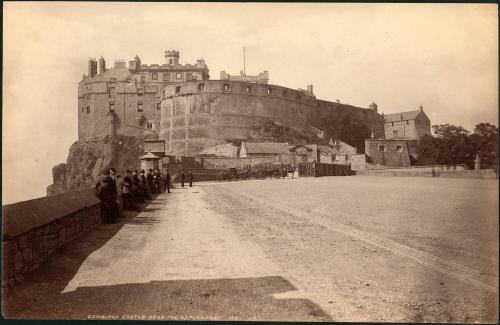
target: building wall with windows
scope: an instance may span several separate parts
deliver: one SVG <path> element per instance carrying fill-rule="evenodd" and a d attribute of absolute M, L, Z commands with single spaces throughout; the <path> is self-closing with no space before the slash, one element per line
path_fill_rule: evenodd
<path fill-rule="evenodd" d="M 384 127 L 386 139 L 399 139 L 418 140 L 425 134 L 431 135 L 431 124 L 430 120 L 422 109 L 421 110 L 391 114 L 386 115 Z"/>
<path fill-rule="evenodd" d="M 146 134 L 157 136 L 160 130 L 160 99 L 161 89 L 167 85 L 192 80 L 209 80 L 209 70 L 203 59 L 199 59 L 195 65 L 187 64 L 179 65 L 179 53 L 175 51 L 165 51 L 166 64 L 143 65 L 137 55 L 126 67 L 126 62 L 121 60 L 115 61 L 113 68 L 107 69 L 104 58 L 99 58 L 99 71 L 97 71 L 97 60 L 89 59 L 89 69 L 88 74 L 84 75 L 78 86 L 78 140 L 86 140 L 100 138 L 109 134 L 109 112 L 113 113 L 117 134 L 140 136 Z"/>
<path fill-rule="evenodd" d="M 340 116 L 348 114 L 354 119 L 358 119 L 371 128 L 378 137 L 383 137 L 383 118 L 373 109 L 365 109 L 343 104 L 317 100 L 314 96 L 301 91 L 275 85 L 221 80 L 211 80 L 202 82 L 191 81 L 166 86 L 161 93 L 161 115 L 160 138 L 166 140 L 166 151 L 171 154 L 190 156 L 206 148 L 223 143 L 227 140 L 239 139 L 244 140 L 249 139 L 252 127 L 270 118 L 278 122 L 299 130 L 309 130 L 313 126 L 320 125 L 321 120 L 329 116 L 335 118 L 336 114 Z"/>
<path fill-rule="evenodd" d="M 407 167 L 412 165 L 417 158 L 417 140 L 389 139 L 367 139 L 365 142 L 365 154 L 367 157 L 367 162 L 372 164 L 379 165 L 397 167 Z"/>

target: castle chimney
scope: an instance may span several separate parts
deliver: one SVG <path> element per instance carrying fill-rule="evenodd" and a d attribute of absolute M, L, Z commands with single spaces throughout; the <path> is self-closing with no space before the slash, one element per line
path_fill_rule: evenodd
<path fill-rule="evenodd" d="M 376 103 L 372 102 L 373 103 L 369 105 L 369 108 L 375 111 L 376 112 L 378 111 L 378 107 Z"/>
<path fill-rule="evenodd" d="M 96 59 L 92 58 L 91 57 L 88 61 L 88 74 L 90 78 L 94 77 L 97 73 L 97 63 Z"/>
<path fill-rule="evenodd" d="M 421 111 L 423 111 L 423 107 L 421 104 L 419 107 L 420 112 Z"/>
<path fill-rule="evenodd" d="M 313 85 L 307 85 L 307 92 L 312 95 L 313 95 Z"/>
<path fill-rule="evenodd" d="M 106 66 L 105 59 L 101 56 L 99 60 L 99 73 L 102 74 L 106 71 Z"/>

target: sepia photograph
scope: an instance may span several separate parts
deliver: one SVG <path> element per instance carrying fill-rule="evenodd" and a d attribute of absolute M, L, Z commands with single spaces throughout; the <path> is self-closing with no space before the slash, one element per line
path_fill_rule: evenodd
<path fill-rule="evenodd" d="M 6 320 L 82 320 L 444 323 L 496 324 L 499 320 L 499 203 L 498 156 L 499 95 L 498 4 L 481 3 L 432 3 L 100 2 L 35 2 L 5 1 L 3 7 L 2 158 L 2 317 Z"/>

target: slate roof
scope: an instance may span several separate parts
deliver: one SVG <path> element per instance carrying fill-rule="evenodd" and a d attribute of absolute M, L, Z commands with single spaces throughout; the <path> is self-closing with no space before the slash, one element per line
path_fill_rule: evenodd
<path fill-rule="evenodd" d="M 99 199 L 95 194 L 95 189 L 90 189 L 82 191 L 66 193 L 58 195 L 39 198 L 20 202 L 6 205 L 2 207 L 2 217 L 3 239 L 12 238 L 33 229 L 41 227 L 58 219 L 76 212 L 85 208 L 93 206 L 100 203 Z"/>
<path fill-rule="evenodd" d="M 383 117 L 386 123 L 390 122 L 394 122 L 404 120 L 402 121 L 408 120 L 412 120 L 416 119 L 416 118 L 421 111 L 420 110 L 417 110 L 413 111 L 403 112 L 399 113 L 387 114 Z"/>
<path fill-rule="evenodd" d="M 130 78 L 132 74 L 129 69 L 125 68 L 113 68 L 115 67 L 107 69 L 104 73 L 99 73 L 90 79 L 93 82 L 108 81 L 112 78 L 115 78 L 117 82 L 118 81 L 126 81 Z"/>
<path fill-rule="evenodd" d="M 289 145 L 286 143 L 273 143 L 271 142 L 265 143 L 247 142 L 243 142 L 246 149 L 246 153 L 249 154 L 275 154 L 288 153 L 289 151 Z"/>

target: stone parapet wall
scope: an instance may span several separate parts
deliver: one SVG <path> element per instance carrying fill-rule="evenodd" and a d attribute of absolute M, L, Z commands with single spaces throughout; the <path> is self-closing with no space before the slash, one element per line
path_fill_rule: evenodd
<path fill-rule="evenodd" d="M 72 193 L 68 193 L 50 197 L 46 197 L 12 204 L 3 207 L 3 260 L 2 287 L 13 286 L 27 277 L 67 243 L 79 237 L 97 224 L 101 223 L 101 213 L 100 200 L 93 194 L 93 190 Z"/>
<path fill-rule="evenodd" d="M 400 169 L 384 169 L 378 170 L 374 169 L 358 170 L 356 171 L 356 175 L 367 176 L 408 177 L 433 177 L 456 178 L 468 178 L 491 179 L 495 179 L 499 177 L 492 169 L 476 170 L 466 170 L 461 168 L 455 169 L 447 169 L 435 168 L 433 173 L 432 168 L 402 168 Z"/>

